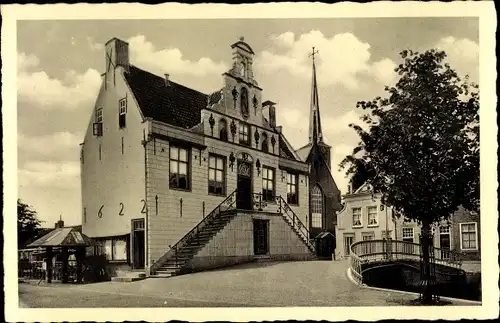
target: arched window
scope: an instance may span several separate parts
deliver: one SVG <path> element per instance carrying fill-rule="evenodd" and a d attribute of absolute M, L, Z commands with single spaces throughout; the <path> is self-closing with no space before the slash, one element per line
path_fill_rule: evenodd
<path fill-rule="evenodd" d="M 227 123 L 225 119 L 220 119 L 219 122 L 219 138 L 222 140 L 226 141 L 228 140 L 228 136 Z"/>
<path fill-rule="evenodd" d="M 268 138 L 266 133 L 263 133 L 262 136 L 262 151 L 266 152 L 270 151 L 268 149 Z"/>
<path fill-rule="evenodd" d="M 323 194 L 321 189 L 318 185 L 314 185 L 311 190 L 311 222 L 313 228 L 322 228 L 323 226 Z"/>

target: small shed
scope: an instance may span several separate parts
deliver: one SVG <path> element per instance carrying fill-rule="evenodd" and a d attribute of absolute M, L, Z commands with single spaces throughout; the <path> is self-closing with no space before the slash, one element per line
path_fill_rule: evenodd
<path fill-rule="evenodd" d="M 315 239 L 316 241 L 316 255 L 319 259 L 332 260 L 335 248 L 335 236 L 331 232 L 325 231 L 317 235 Z"/>
<path fill-rule="evenodd" d="M 76 260 L 77 274 L 76 272 L 77 282 L 81 282 L 82 278 L 82 264 L 85 257 L 85 251 L 87 247 L 92 245 L 92 240 L 74 227 L 61 227 L 55 229 L 28 245 L 27 248 L 41 248 L 45 249 L 45 255 L 46 279 L 47 283 L 51 283 L 52 279 L 53 262 L 52 260 L 54 256 L 58 254 L 61 262 L 62 260 L 62 283 L 68 283 L 68 259 L 70 254 L 74 255 Z"/>

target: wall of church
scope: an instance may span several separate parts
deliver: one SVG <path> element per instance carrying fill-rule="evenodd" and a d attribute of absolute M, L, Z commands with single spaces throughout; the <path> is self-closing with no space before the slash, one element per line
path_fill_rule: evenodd
<path fill-rule="evenodd" d="M 337 221 L 336 212 L 341 209 L 340 198 L 340 193 L 325 163 L 322 161 L 317 152 L 313 151 L 311 154 L 310 164 L 311 162 L 310 186 L 317 184 L 319 185 L 325 197 L 325 221 L 324 228 L 333 233 Z M 312 235 L 315 236 L 320 233 L 323 229 L 313 228 L 311 230 Z"/>
<path fill-rule="evenodd" d="M 193 270 L 199 270 L 220 267 L 254 260 L 253 219 L 269 220 L 269 229 L 268 242 L 269 252 L 268 256 L 272 259 L 287 260 L 305 260 L 312 259 L 312 255 L 308 249 L 282 217 L 276 214 L 270 213 L 240 213 L 233 218 L 231 222 L 208 243 L 199 253 L 195 255 L 188 266 Z"/>
<path fill-rule="evenodd" d="M 142 123 L 142 116 L 135 100 L 124 79 L 122 67 L 117 67 L 116 76 L 105 85 L 104 79 L 88 125 L 81 153 L 82 222 L 82 232 L 92 238 L 99 237 L 121 236 L 131 232 L 131 220 L 145 217 L 141 212 L 143 205 L 145 179 L 144 156 L 144 149 L 141 142 L 148 123 Z M 96 109 L 102 109 L 102 117 L 103 131 L 102 136 L 93 136 L 93 124 L 96 120 Z M 125 98 L 127 107 L 125 128 L 119 128 L 119 101 Z"/>

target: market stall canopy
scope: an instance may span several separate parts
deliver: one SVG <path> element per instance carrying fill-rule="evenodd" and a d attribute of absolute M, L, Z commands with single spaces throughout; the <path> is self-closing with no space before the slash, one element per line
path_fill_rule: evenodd
<path fill-rule="evenodd" d="M 27 246 L 28 248 L 39 247 L 83 247 L 92 245 L 92 240 L 84 234 L 78 231 L 78 229 L 73 227 L 67 227 L 65 228 L 58 228 L 43 236 Z"/>

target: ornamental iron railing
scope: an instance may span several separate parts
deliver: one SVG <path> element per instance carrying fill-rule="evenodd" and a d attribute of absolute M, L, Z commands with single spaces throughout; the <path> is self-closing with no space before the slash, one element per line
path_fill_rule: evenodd
<path fill-rule="evenodd" d="M 364 266 L 371 263 L 385 261 L 390 262 L 400 260 L 410 260 L 421 261 L 421 245 L 416 243 L 389 239 L 382 239 L 378 240 L 370 240 L 360 241 L 352 244 L 350 248 L 350 270 L 353 278 L 359 283 L 363 283 L 363 276 Z M 460 269 L 462 262 L 460 253 L 454 251 L 437 248 L 430 246 L 430 260 L 433 264 L 437 264 Z"/>

